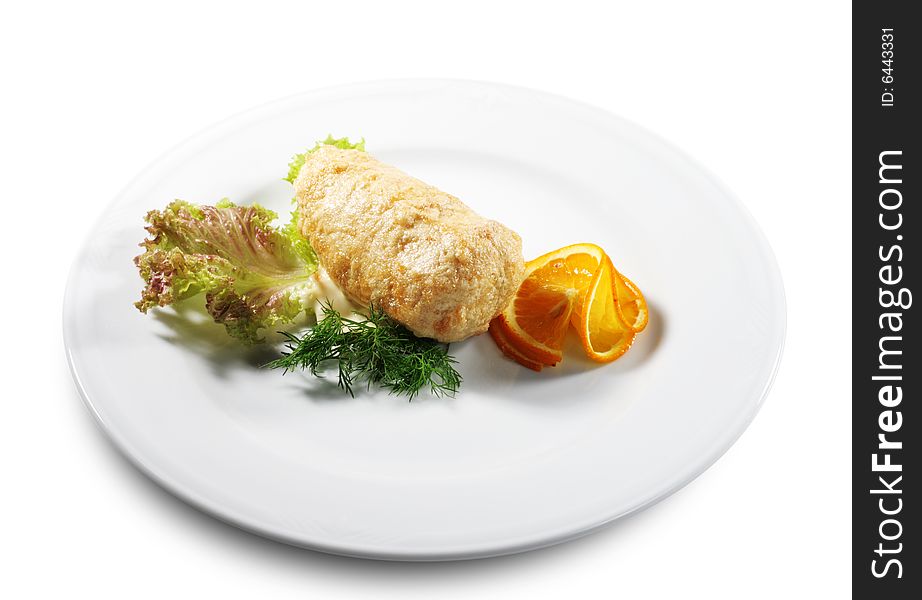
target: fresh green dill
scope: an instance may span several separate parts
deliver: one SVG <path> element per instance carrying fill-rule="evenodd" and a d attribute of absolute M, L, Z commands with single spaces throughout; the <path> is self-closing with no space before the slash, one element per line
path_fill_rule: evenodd
<path fill-rule="evenodd" d="M 338 368 L 338 386 L 354 397 L 353 386 L 363 379 L 368 387 L 375 383 L 398 395 L 406 395 L 412 400 L 422 389 L 427 388 L 436 396 L 453 396 L 459 389 L 463 377 L 454 367 L 456 360 L 448 354 L 447 346 L 435 341 L 418 337 L 374 306 L 370 308 L 367 320 L 356 320 L 344 317 L 329 305 L 323 305 L 323 315 L 316 325 L 302 337 L 282 331 L 288 341 L 282 357 L 267 364 L 271 368 L 282 368 L 286 372 L 301 369 L 308 370 L 312 375 L 320 377 L 324 367 L 333 362 Z"/>

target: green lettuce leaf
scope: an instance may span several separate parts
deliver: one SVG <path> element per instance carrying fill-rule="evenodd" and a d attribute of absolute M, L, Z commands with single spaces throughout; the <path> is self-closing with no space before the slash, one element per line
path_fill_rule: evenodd
<path fill-rule="evenodd" d="M 317 258 L 309 244 L 298 232 L 295 214 L 288 226 L 276 227 L 271 224 L 277 217 L 276 213 L 258 205 L 238 206 L 224 199 L 213 206 L 198 206 L 177 200 L 162 211 L 150 211 L 146 217 L 150 237 L 140 245 L 146 250 L 134 260 L 146 285 L 136 306 L 143 313 L 153 307 L 163 307 L 201 293 L 206 296 L 206 308 L 215 321 L 225 325 L 229 334 L 247 343 L 259 342 L 258 329 L 292 322 L 307 306 L 315 289 L 310 277 L 317 270 Z"/>
<path fill-rule="evenodd" d="M 301 168 L 304 164 L 308 155 L 316 150 L 322 145 L 331 145 L 341 149 L 353 149 L 361 151 L 365 151 L 365 141 L 363 137 L 358 143 L 351 143 L 348 137 L 340 138 L 334 138 L 329 134 L 326 139 L 317 142 L 313 148 L 303 153 L 297 154 L 294 156 L 289 164 L 289 170 L 285 180 L 291 183 L 296 179 Z"/>

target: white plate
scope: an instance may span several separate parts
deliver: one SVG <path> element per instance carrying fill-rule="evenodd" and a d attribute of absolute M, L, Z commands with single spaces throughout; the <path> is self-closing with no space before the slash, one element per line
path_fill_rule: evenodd
<path fill-rule="evenodd" d="M 148 475 L 184 500 L 230 523 L 282 541 L 331 553 L 390 559 L 425 560 L 483 557 L 532 549 L 580 536 L 667 496 L 704 471 L 739 437 L 764 400 L 780 357 L 786 323 L 782 283 L 768 244 L 740 203 L 687 157 L 646 131 L 598 109 L 535 91 L 484 83 L 424 80 L 369 83 L 320 91 L 276 102 L 226 120 L 178 146 L 143 172 L 106 210 L 72 268 L 63 311 L 65 343 L 77 387 L 108 436 Z M 352 399 L 302 374 L 287 375 L 256 368 L 275 352 L 271 346 L 247 353 L 192 309 L 184 317 L 169 309 L 145 317 L 132 307 L 142 286 L 131 260 L 138 252 L 144 213 L 177 198 L 208 204 L 226 196 L 242 204 L 257 200 L 287 215 L 292 188 L 282 180 L 289 157 L 330 133 L 366 138 L 370 153 L 458 196 L 481 214 L 500 220 L 521 234 L 527 258 L 576 241 L 598 242 L 644 291 L 651 308 L 650 325 L 623 359 L 605 367 L 590 364 L 572 347 L 561 366 L 535 374 L 503 358 L 487 335 L 452 346 L 465 380 L 458 398 L 407 400 L 372 391 Z"/>

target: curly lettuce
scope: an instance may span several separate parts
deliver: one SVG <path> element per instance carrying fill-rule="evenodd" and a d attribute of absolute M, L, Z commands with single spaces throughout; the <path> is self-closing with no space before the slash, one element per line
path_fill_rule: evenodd
<path fill-rule="evenodd" d="M 248 344 L 260 342 L 259 329 L 292 322 L 307 308 L 315 289 L 310 276 L 317 270 L 318 260 L 309 244 L 298 232 L 294 215 L 291 223 L 282 227 L 272 226 L 276 213 L 258 205 L 238 206 L 224 199 L 213 206 L 198 206 L 177 199 L 164 210 L 149 212 L 146 217 L 150 237 L 141 244 L 145 251 L 134 259 L 145 285 L 136 307 L 144 313 L 154 307 L 164 307 L 201 293 L 205 293 L 206 309 L 216 322 L 224 325 L 230 335 Z"/>
<path fill-rule="evenodd" d="M 351 143 L 348 137 L 338 138 L 334 138 L 329 134 L 326 139 L 317 142 L 313 148 L 302 153 L 295 155 L 289 164 L 289 170 L 287 175 L 284 179 L 290 183 L 294 182 L 306 160 L 307 156 L 318 149 L 321 145 L 331 145 L 341 149 L 353 149 L 361 151 L 365 151 L 365 141 L 363 137 L 359 142 Z"/>

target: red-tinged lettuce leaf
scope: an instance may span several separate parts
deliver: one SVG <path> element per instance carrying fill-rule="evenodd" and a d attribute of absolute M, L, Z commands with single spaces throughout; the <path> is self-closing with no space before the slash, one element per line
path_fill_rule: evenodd
<path fill-rule="evenodd" d="M 224 200 L 213 206 L 198 206 L 176 200 L 163 211 L 151 211 L 146 217 L 150 237 L 141 244 L 146 251 L 134 260 L 146 284 L 136 308 L 144 312 L 153 307 L 163 307 L 201 293 L 205 293 L 207 310 L 216 322 L 224 324 L 229 334 L 247 343 L 260 342 L 259 329 L 292 322 L 304 310 L 314 293 L 315 287 L 310 277 L 317 268 L 317 259 L 308 242 L 300 236 L 294 222 L 284 227 L 271 226 L 278 215 L 260 205 L 238 206 Z"/>

